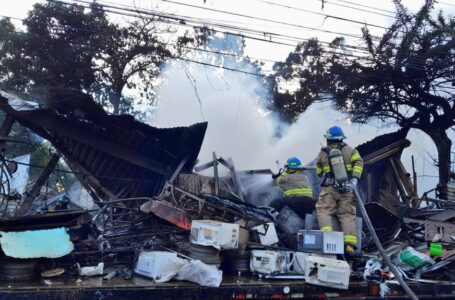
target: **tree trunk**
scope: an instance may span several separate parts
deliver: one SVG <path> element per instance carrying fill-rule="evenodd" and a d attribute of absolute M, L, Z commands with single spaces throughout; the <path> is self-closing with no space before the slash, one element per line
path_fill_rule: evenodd
<path fill-rule="evenodd" d="M 120 110 L 120 106 L 121 94 L 114 91 L 111 91 L 109 95 L 109 100 L 113 108 L 113 114 L 119 114 Z"/>
<path fill-rule="evenodd" d="M 448 136 L 445 129 L 441 128 L 433 128 L 424 130 L 431 138 L 435 144 L 438 154 L 439 181 L 437 188 L 437 193 L 439 197 L 445 199 L 447 195 L 447 184 L 450 179 L 451 157 L 451 150 L 452 142 Z"/>

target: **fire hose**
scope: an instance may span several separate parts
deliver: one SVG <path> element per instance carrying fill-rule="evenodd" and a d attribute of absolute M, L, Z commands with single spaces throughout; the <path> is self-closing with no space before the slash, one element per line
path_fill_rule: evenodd
<path fill-rule="evenodd" d="M 357 204 L 361 212 L 362 216 L 373 239 L 378 249 L 386 264 L 390 269 L 395 276 L 402 287 L 411 298 L 415 300 L 418 300 L 418 298 L 406 283 L 403 278 L 400 272 L 392 262 L 382 246 L 377 236 L 366 210 L 357 188 L 354 188 L 353 190 L 357 200 Z"/>

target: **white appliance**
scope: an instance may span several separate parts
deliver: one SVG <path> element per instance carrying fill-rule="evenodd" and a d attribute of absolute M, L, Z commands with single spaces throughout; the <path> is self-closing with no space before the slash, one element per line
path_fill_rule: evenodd
<path fill-rule="evenodd" d="M 210 220 L 193 220 L 192 224 L 190 241 L 192 243 L 204 246 L 212 246 L 218 249 L 238 249 L 239 239 L 239 232 L 240 228 L 239 224 L 233 224 Z"/>
<path fill-rule="evenodd" d="M 179 270 L 186 262 L 185 260 L 178 257 L 176 253 L 163 251 L 142 251 L 139 255 L 137 263 L 134 271 L 138 274 L 157 280 L 163 279 L 165 277 L 174 270 Z"/>
<path fill-rule="evenodd" d="M 304 274 L 307 261 L 308 257 L 312 256 L 323 257 L 332 259 L 336 260 L 336 255 L 331 255 L 315 253 L 294 252 L 292 261 L 290 267 L 289 266 L 289 271 L 294 272 L 300 274 Z"/>
<path fill-rule="evenodd" d="M 297 241 L 298 239 L 297 247 L 299 251 L 318 253 L 331 254 L 344 254 L 344 236 L 343 232 L 330 231 L 310 230 L 301 230 L 298 232 Z"/>
<path fill-rule="evenodd" d="M 351 270 L 349 264 L 345 261 L 339 260 L 323 257 L 313 255 L 307 257 L 304 268 L 305 280 L 307 283 L 312 284 L 340 289 L 348 289 Z"/>
<path fill-rule="evenodd" d="M 250 268 L 251 272 L 255 273 L 266 274 L 272 274 L 285 272 L 287 268 L 286 254 L 285 252 L 264 250 L 252 250 L 250 262 Z"/>
<path fill-rule="evenodd" d="M 272 245 L 279 242 L 279 241 L 275 227 L 274 223 L 270 222 L 271 223 L 266 223 L 267 227 L 263 225 L 259 225 L 252 228 L 252 229 L 256 230 L 259 234 L 259 238 L 262 245 Z"/>

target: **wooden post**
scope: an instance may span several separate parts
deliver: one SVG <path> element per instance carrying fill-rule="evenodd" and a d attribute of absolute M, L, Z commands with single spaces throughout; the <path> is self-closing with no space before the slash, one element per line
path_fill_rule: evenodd
<path fill-rule="evenodd" d="M 367 203 L 371 203 L 372 201 L 372 175 L 373 174 L 369 173 L 367 175 Z"/>
<path fill-rule="evenodd" d="M 213 152 L 213 160 L 214 176 L 215 194 L 218 195 L 219 193 L 219 182 L 218 165 L 218 159 L 215 152 Z"/>
<path fill-rule="evenodd" d="M 413 179 L 414 189 L 414 193 L 417 197 L 418 194 L 417 185 L 417 174 L 415 170 L 415 164 L 414 157 L 413 155 L 411 156 L 412 160 L 412 165 Z"/>

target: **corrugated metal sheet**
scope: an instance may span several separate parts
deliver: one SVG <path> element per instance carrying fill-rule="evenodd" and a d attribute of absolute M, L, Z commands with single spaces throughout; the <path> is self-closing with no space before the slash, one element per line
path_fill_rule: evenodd
<path fill-rule="evenodd" d="M 63 89 L 57 89 L 50 92 L 50 98 L 45 108 L 23 111 L 15 110 L 9 103 L 7 98 L 0 96 L 0 108 L 15 118 L 22 125 L 29 128 L 36 133 L 49 140 L 61 154 L 86 187 L 100 195 L 122 197 L 154 196 L 160 192 L 164 184 L 172 175 L 184 158 L 188 158 L 182 170 L 185 173 L 191 171 L 197 159 L 208 123 L 201 123 L 186 127 L 158 129 L 136 121 L 132 116 L 126 115 L 117 116 L 108 114 L 88 95 L 75 91 Z"/>

